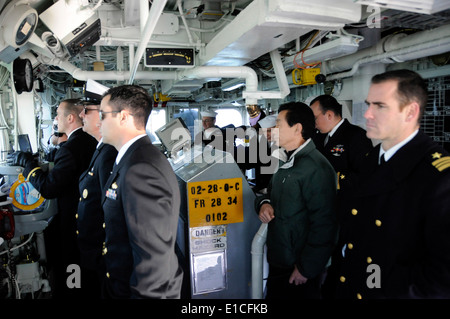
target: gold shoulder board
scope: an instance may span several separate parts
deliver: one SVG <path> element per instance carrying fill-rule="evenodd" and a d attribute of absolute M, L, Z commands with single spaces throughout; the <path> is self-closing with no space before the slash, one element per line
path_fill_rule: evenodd
<path fill-rule="evenodd" d="M 441 172 L 450 167 L 450 156 L 447 156 L 440 158 L 432 162 L 432 164 L 435 168 Z"/>

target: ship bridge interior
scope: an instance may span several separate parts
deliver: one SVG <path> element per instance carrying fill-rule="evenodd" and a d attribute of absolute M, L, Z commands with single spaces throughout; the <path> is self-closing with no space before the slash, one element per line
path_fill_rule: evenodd
<path fill-rule="evenodd" d="M 276 114 L 279 106 L 285 102 L 298 101 L 308 104 L 316 96 L 326 94 L 334 96 L 343 106 L 343 117 L 365 129 L 366 98 L 372 76 L 388 70 L 408 69 L 418 72 L 427 82 L 429 93 L 428 103 L 420 127 L 444 148 L 450 151 L 450 0 L 444 0 L 175 0 L 0 0 L 0 163 L 1 173 L 15 181 L 11 193 L 22 183 L 16 167 L 6 165 L 8 153 L 25 149 L 42 157 L 48 152 L 56 111 L 61 101 L 70 98 L 99 98 L 106 89 L 123 84 L 135 84 L 146 88 L 153 99 L 153 108 L 146 129 L 154 145 L 169 154 L 158 131 L 177 121 L 188 128 L 192 139 L 201 128 L 201 111 L 217 111 L 217 127 L 248 127 L 256 108 L 267 114 Z M 200 156 L 193 147 L 188 154 L 194 159 L 188 163 L 171 161 L 182 195 L 177 237 L 177 244 L 186 263 L 184 271 L 188 283 L 187 294 L 194 298 L 230 298 L 245 299 L 262 294 L 262 266 L 263 228 L 254 211 L 255 192 L 232 156 L 226 151 L 208 154 L 213 161 L 205 164 L 201 148 Z M 0 270 L 0 298 L 15 298 L 21 294 L 51 291 L 35 260 L 46 261 L 43 232 L 56 212 L 56 200 L 46 200 L 36 191 L 39 201 L 30 208 L 10 211 L 9 221 L 17 223 L 7 243 L 0 235 L 1 261 L 9 259 L 9 269 L 17 269 L 16 277 Z M 204 203 L 205 195 L 195 189 L 221 190 L 216 197 L 229 207 L 215 215 L 210 206 L 198 210 L 195 203 Z M 262 250 L 253 262 L 253 238 Z M 4 231 L 6 223 L 0 212 L 0 231 Z M 25 262 L 13 265 L 13 253 Z M 36 243 L 37 257 L 31 255 L 29 248 Z M 208 224 L 198 222 L 200 214 L 206 215 Z M 222 219 L 223 213 L 233 216 L 226 224 Z M 14 253 L 5 245 L 15 243 Z M 8 276 L 13 279 L 8 287 L 5 283 Z M 227 161 L 218 161 L 221 152 Z M 202 267 L 212 264 L 218 267 Z"/>

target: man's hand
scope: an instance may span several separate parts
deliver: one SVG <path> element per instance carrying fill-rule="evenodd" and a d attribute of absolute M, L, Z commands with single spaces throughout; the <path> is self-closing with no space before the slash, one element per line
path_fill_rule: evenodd
<path fill-rule="evenodd" d="M 7 164 L 10 166 L 19 166 L 26 167 L 27 163 L 34 160 L 34 158 L 32 154 L 28 152 L 25 152 L 17 151 L 7 155 Z"/>
<path fill-rule="evenodd" d="M 268 223 L 275 217 L 274 215 L 274 211 L 273 206 L 267 203 L 264 203 L 260 208 L 259 215 L 259 219 L 264 223 Z"/>
<path fill-rule="evenodd" d="M 298 271 L 297 266 L 295 266 L 294 270 L 291 275 L 289 279 L 289 283 L 292 284 L 294 283 L 296 285 L 303 284 L 307 282 L 307 278 L 305 277 Z"/>

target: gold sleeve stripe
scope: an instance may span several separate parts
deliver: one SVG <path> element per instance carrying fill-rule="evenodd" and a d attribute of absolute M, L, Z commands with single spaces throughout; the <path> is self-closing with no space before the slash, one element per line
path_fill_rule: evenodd
<path fill-rule="evenodd" d="M 28 181 L 30 177 L 31 175 L 32 177 L 32 174 L 37 170 L 42 168 L 39 167 L 37 167 L 35 168 L 29 172 L 29 173 L 26 180 Z"/>
<path fill-rule="evenodd" d="M 441 172 L 450 167 L 450 156 L 447 156 L 436 160 L 432 162 L 432 165 Z"/>

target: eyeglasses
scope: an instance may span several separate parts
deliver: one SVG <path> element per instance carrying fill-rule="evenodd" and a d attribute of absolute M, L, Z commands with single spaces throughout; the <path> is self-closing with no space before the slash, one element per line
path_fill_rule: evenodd
<path fill-rule="evenodd" d="M 111 113 L 120 113 L 121 111 L 122 110 L 118 111 L 109 111 L 107 112 L 99 110 L 99 112 L 100 120 L 104 120 L 105 118 L 104 114 Z"/>
<path fill-rule="evenodd" d="M 89 111 L 99 111 L 100 113 L 100 110 L 95 108 L 90 108 L 84 107 L 84 113 L 87 114 L 88 114 Z"/>

